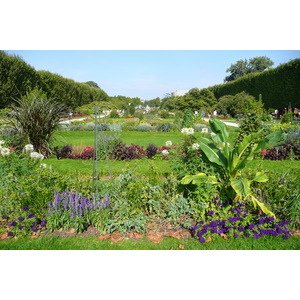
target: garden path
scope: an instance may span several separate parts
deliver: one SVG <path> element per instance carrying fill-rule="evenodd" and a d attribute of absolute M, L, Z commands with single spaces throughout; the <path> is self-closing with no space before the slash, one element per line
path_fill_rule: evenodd
<path fill-rule="evenodd" d="M 236 123 L 232 122 L 228 122 L 221 120 L 223 122 L 228 126 L 238 127 L 240 126 Z M 208 122 L 209 120 L 209 118 L 204 118 L 204 120 Z"/>

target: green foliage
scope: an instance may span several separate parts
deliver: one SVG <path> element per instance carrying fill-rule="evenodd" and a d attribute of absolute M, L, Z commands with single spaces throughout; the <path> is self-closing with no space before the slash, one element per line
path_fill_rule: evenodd
<path fill-rule="evenodd" d="M 40 162 L 30 159 L 28 154 L 24 154 L 20 157 L 13 152 L 8 156 L 0 158 L 0 173 L 2 174 L 3 178 L 0 183 L 0 213 L 6 214 L 10 214 L 19 212 L 23 206 L 29 206 L 34 214 L 41 215 L 47 207 L 47 203 L 53 196 L 54 189 L 66 188 L 67 184 L 63 177 L 53 172 L 48 168 L 40 167 Z"/>
<path fill-rule="evenodd" d="M 293 121 L 293 113 L 291 112 L 289 112 L 287 113 L 282 116 L 281 123 L 283 124 L 288 123 L 292 123 Z"/>
<path fill-rule="evenodd" d="M 299 180 L 300 176 L 299 169 L 290 169 L 282 172 L 278 172 L 277 170 L 271 170 L 266 172 L 268 176 L 269 180 L 264 184 L 258 183 L 253 183 L 253 190 L 261 200 L 267 204 L 270 209 L 274 212 L 278 219 L 285 220 L 289 220 L 289 228 L 293 230 L 300 230 L 300 199 Z M 250 174 L 254 172 L 249 171 Z"/>
<path fill-rule="evenodd" d="M 300 107 L 300 91 L 298 78 L 300 77 L 300 59 L 296 59 L 272 69 L 258 73 L 249 74 L 229 83 L 214 86 L 209 88 L 214 94 L 217 99 L 225 95 L 235 95 L 243 91 L 253 96 L 258 100 L 261 93 L 263 102 L 266 109 L 274 107 L 281 111 L 291 102 L 293 107 Z"/>
<path fill-rule="evenodd" d="M 238 114 L 245 114 L 254 113 L 259 116 L 262 115 L 263 111 L 263 104 L 261 100 L 257 100 L 252 96 L 243 91 L 243 92 L 237 94 L 233 96 L 231 95 L 227 95 L 220 97 L 219 101 L 215 106 L 215 107 L 221 114 L 226 115 L 236 116 Z"/>
<path fill-rule="evenodd" d="M 233 81 L 250 73 L 261 72 L 270 67 L 274 64 L 270 59 L 264 56 L 260 56 L 262 57 L 255 57 L 249 60 L 249 62 L 246 58 L 245 60 L 240 60 L 230 66 L 226 71 L 232 73 L 223 80 L 226 82 Z"/>
<path fill-rule="evenodd" d="M 211 184 L 219 184 L 221 189 L 220 192 L 222 197 L 226 199 L 233 199 L 237 200 L 242 199 L 250 199 L 253 203 L 254 207 L 259 207 L 265 214 L 272 214 L 265 206 L 253 196 L 249 185 L 254 181 L 263 181 L 267 179 L 261 174 L 257 173 L 251 181 L 241 175 L 241 171 L 246 165 L 249 160 L 252 160 L 255 152 L 266 148 L 267 145 L 276 144 L 281 136 L 282 132 L 280 131 L 273 133 L 256 142 L 250 151 L 246 151 L 256 138 L 259 133 L 255 134 L 251 134 L 247 136 L 233 149 L 228 145 L 228 141 L 229 135 L 225 124 L 218 120 L 210 120 L 211 129 L 214 134 L 211 139 L 203 138 L 199 138 L 199 144 L 202 152 L 211 164 L 220 166 L 224 172 L 224 182 L 220 185 L 214 177 L 208 178 L 205 174 L 201 173 L 194 175 L 187 175 L 180 181 L 184 184 L 203 182 L 207 181 Z"/>
<path fill-rule="evenodd" d="M 194 120 L 194 112 L 191 110 L 185 110 L 184 113 L 183 119 L 182 123 L 181 128 L 193 128 Z"/>
<path fill-rule="evenodd" d="M 15 102 L 17 103 L 12 105 L 13 112 L 10 115 L 11 125 L 23 139 L 24 144 L 32 144 L 36 150 L 43 151 L 46 155 L 50 150 L 50 144 L 54 131 L 58 127 L 60 119 L 60 115 L 64 107 L 63 105 L 56 103 L 51 100 L 46 98 L 44 94 L 40 91 L 35 90 Z"/>

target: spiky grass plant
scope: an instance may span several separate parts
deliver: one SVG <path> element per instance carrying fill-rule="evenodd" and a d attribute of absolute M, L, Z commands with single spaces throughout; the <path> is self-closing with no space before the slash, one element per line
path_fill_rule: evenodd
<path fill-rule="evenodd" d="M 52 100 L 47 98 L 40 90 L 35 90 L 20 99 L 16 99 L 14 104 L 11 105 L 13 110 L 10 116 L 11 125 L 14 127 L 22 138 L 25 144 L 29 143 L 33 145 L 35 150 L 44 152 L 44 154 L 50 153 L 50 144 L 54 131 L 58 127 L 61 113 L 64 108 L 64 105 L 57 103 Z"/>

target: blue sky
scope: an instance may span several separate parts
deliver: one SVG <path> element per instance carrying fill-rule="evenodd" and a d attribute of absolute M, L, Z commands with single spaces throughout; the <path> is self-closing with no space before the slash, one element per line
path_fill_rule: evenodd
<path fill-rule="evenodd" d="M 110 96 L 119 95 L 142 98 L 149 100 L 158 97 L 162 98 L 167 93 L 180 89 L 188 90 L 195 87 L 199 89 L 222 83 L 227 74 L 226 69 L 232 64 L 241 59 L 247 59 L 259 56 L 268 56 L 274 63 L 274 67 L 300 57 L 300 51 L 294 50 L 199 50 L 11 50 L 5 50 L 10 54 L 17 54 L 37 70 L 47 70 L 79 82 L 94 81 Z"/>

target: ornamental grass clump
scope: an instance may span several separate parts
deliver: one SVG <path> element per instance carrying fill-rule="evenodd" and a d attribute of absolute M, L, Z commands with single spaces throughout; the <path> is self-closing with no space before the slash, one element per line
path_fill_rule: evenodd
<path fill-rule="evenodd" d="M 287 240 L 290 235 L 290 232 L 286 225 L 288 224 L 288 220 L 282 221 L 278 220 L 265 214 L 259 216 L 255 216 L 246 210 L 244 203 L 229 201 L 222 203 L 217 196 L 211 207 L 206 210 L 203 220 L 199 221 L 196 225 L 192 226 L 192 236 L 197 239 L 202 243 L 207 242 L 209 238 L 213 238 L 219 235 L 226 239 L 231 238 L 252 238 L 256 239 L 266 235 L 282 237 Z"/>
<path fill-rule="evenodd" d="M 94 225 L 93 221 L 97 218 L 97 214 L 100 220 L 102 216 L 101 211 L 109 207 L 110 202 L 110 198 L 107 194 L 101 199 L 96 199 L 95 195 L 92 197 L 88 197 L 82 196 L 77 190 L 75 193 L 67 190 L 61 193 L 57 191 L 54 192 L 54 200 L 48 203 L 48 208 L 49 214 L 47 218 L 47 228 L 52 231 L 61 228 L 66 229 L 75 228 L 77 232 L 81 232 L 86 229 L 90 225 Z"/>

